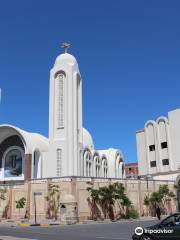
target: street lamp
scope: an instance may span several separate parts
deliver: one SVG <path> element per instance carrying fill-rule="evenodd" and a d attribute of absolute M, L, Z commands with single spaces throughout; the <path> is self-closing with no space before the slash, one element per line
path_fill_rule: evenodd
<path fill-rule="evenodd" d="M 34 226 L 39 226 L 41 225 L 37 223 L 37 207 L 36 200 L 36 196 L 40 196 L 43 194 L 40 192 L 33 192 L 34 202 L 34 216 L 35 220 L 34 218 L 34 224 L 31 225 Z"/>

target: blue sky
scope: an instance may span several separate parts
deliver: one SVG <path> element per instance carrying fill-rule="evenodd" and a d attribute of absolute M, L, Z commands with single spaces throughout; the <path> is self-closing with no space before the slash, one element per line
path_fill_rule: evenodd
<path fill-rule="evenodd" d="M 136 130 L 143 127 L 146 120 L 155 119 L 161 115 L 167 115 L 167 112 L 180 107 L 180 1 L 169 1 L 163 0 L 143 1 L 93 0 L 89 1 L 79 0 L 60 1 L 53 0 L 49 1 L 35 0 L 23 1 L 19 0 L 13 1 L 8 0 L 0 2 L 0 86 L 2 90 L 2 102 L 0 106 L 0 123 L 10 123 L 29 131 L 38 132 L 48 136 L 48 106 L 49 84 L 49 72 L 57 55 L 62 52 L 60 46 L 63 41 L 68 41 L 72 44 L 71 53 L 77 57 L 83 81 L 83 119 L 84 125 L 92 134 L 96 149 L 102 149 L 110 147 L 120 148 L 124 153 L 126 162 L 133 162 L 137 160 L 135 134 Z"/>

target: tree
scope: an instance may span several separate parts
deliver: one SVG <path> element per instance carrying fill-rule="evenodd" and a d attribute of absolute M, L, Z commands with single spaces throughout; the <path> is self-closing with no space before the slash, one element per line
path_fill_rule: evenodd
<path fill-rule="evenodd" d="M 168 185 L 164 184 L 165 185 L 160 185 L 158 190 L 154 192 L 148 197 L 146 196 L 144 200 L 144 205 L 148 207 L 151 212 L 152 215 L 155 215 L 155 211 L 157 207 L 157 206 L 161 207 L 161 208 L 164 212 L 168 212 L 166 210 L 166 206 L 167 202 L 170 202 L 174 197 L 175 199 L 175 194 L 171 191 L 169 189 Z"/>
<path fill-rule="evenodd" d="M 1 188 L 0 191 L 0 200 L 4 200 L 2 201 L 6 200 L 6 196 L 7 190 L 6 188 Z"/>
<path fill-rule="evenodd" d="M 1 201 L 5 201 L 7 198 L 7 189 L 5 188 L 0 188 L 0 199 Z M 2 217 L 7 218 L 7 205 L 3 211 Z"/>
<path fill-rule="evenodd" d="M 23 209 L 25 205 L 26 201 L 27 200 L 23 197 L 21 198 L 17 201 L 15 201 L 16 203 L 16 208 L 19 209 L 19 213 L 20 213 L 20 209 Z"/>
<path fill-rule="evenodd" d="M 51 184 L 49 184 L 48 191 L 48 196 L 44 198 L 48 201 L 48 217 L 52 219 L 55 218 L 53 219 L 57 220 L 59 207 L 60 207 L 60 189 L 59 185 Z"/>
<path fill-rule="evenodd" d="M 100 197 L 99 190 L 97 189 L 93 189 L 93 187 L 88 187 L 87 190 L 90 194 L 91 200 L 90 205 L 91 203 L 91 215 L 92 219 L 96 220 L 99 216 L 100 217 L 98 206 L 98 205 L 100 202 Z M 90 199 L 87 200 L 90 201 Z"/>
<path fill-rule="evenodd" d="M 146 195 L 144 199 L 144 204 L 146 208 L 147 214 L 149 216 L 150 200 L 149 196 Z"/>
<path fill-rule="evenodd" d="M 112 221 L 114 218 L 114 206 L 116 202 L 119 206 L 120 210 L 120 217 L 127 217 L 130 212 L 132 209 L 134 213 L 135 212 L 132 208 L 132 204 L 125 192 L 125 189 L 122 183 L 120 183 L 116 182 L 107 186 L 101 187 L 99 189 L 95 189 L 92 187 L 87 188 L 87 189 L 90 193 L 92 210 L 92 217 L 93 219 L 97 217 L 98 210 L 98 206 L 99 204 L 101 208 L 105 218 L 109 217 Z"/>
<path fill-rule="evenodd" d="M 146 195 L 144 199 L 144 205 L 148 207 L 149 207 L 150 203 L 150 200 L 148 196 Z"/>
<path fill-rule="evenodd" d="M 102 210 L 104 214 L 104 215 L 106 219 L 108 215 L 111 220 L 115 219 L 114 218 L 114 216 L 113 207 L 115 203 L 115 189 L 113 184 L 108 185 L 110 186 L 105 186 L 100 188 L 99 190 L 100 195 L 100 199 L 99 201 L 102 208 Z"/>
<path fill-rule="evenodd" d="M 115 182 L 117 183 L 114 183 L 115 198 L 117 201 L 119 205 L 120 211 L 120 216 L 127 217 L 128 213 L 128 212 L 130 209 L 132 205 L 131 201 L 130 201 L 125 192 L 125 188 L 123 184 L 121 183 Z"/>

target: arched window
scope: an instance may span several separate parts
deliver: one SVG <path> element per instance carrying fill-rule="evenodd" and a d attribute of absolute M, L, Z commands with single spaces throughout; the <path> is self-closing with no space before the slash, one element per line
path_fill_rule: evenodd
<path fill-rule="evenodd" d="M 19 147 L 15 146 L 7 149 L 3 156 L 4 168 L 4 177 L 16 177 L 23 176 L 24 157 L 24 153 L 22 149 Z"/>
<path fill-rule="evenodd" d="M 107 178 L 108 170 L 108 165 L 107 160 L 104 156 L 102 160 L 103 166 L 103 177 Z"/>
<path fill-rule="evenodd" d="M 101 161 L 99 156 L 97 155 L 94 156 L 95 171 L 95 177 L 101 177 Z"/>
<path fill-rule="evenodd" d="M 92 159 L 91 154 L 89 150 L 86 150 L 84 153 L 85 168 L 85 176 L 89 177 L 92 176 Z"/>
<path fill-rule="evenodd" d="M 55 91 L 56 99 L 55 103 L 56 113 L 56 129 L 63 129 L 64 127 L 64 123 L 65 107 L 64 94 L 65 90 L 66 74 L 62 71 L 60 71 L 55 74 Z"/>
<path fill-rule="evenodd" d="M 124 178 L 125 170 L 123 162 L 122 164 L 122 170 L 121 168 L 122 172 L 122 178 Z"/>
<path fill-rule="evenodd" d="M 33 162 L 33 178 L 35 179 L 40 178 L 42 177 L 41 172 L 41 154 L 39 150 L 35 150 L 37 151 L 34 151 Z"/>
<path fill-rule="evenodd" d="M 116 162 L 115 166 L 116 170 L 115 169 L 116 173 L 116 177 L 119 178 L 123 177 L 124 171 L 123 160 L 120 155 L 119 152 L 116 157 Z"/>

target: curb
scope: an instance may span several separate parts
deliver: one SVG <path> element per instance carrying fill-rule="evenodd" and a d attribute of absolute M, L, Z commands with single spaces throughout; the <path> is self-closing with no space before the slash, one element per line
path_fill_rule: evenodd
<path fill-rule="evenodd" d="M 23 223 L 18 223 L 17 226 L 20 227 L 36 227 L 34 226 L 38 227 L 36 226 L 41 227 L 49 227 L 54 225 L 52 224 L 45 224 L 47 223 L 41 224 L 37 224 Z M 57 224 L 55 225 L 59 225 L 61 224 Z"/>
<path fill-rule="evenodd" d="M 18 223 L 17 226 L 22 227 L 28 227 L 32 224 L 22 223 Z"/>

